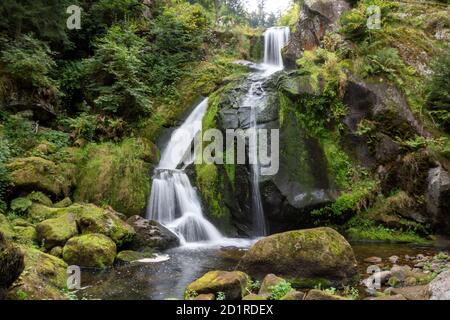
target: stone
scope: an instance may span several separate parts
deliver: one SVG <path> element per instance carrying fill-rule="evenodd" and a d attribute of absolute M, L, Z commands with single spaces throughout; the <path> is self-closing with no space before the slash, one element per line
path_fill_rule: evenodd
<path fill-rule="evenodd" d="M 382 262 L 382 258 L 374 256 L 366 258 L 365 257 L 364 262 L 365 262 L 373 264 L 378 264 Z"/>
<path fill-rule="evenodd" d="M 39 157 L 30 157 L 26 158 L 17 158 L 7 164 L 7 168 L 11 171 L 10 177 L 15 190 L 38 190 L 49 193 L 55 196 L 68 195 L 72 186 L 74 181 L 73 172 L 67 168 L 61 168 L 53 162 Z"/>
<path fill-rule="evenodd" d="M 215 300 L 215 295 L 211 293 L 212 294 L 199 294 L 196 298 L 195 296 L 194 300 Z"/>
<path fill-rule="evenodd" d="M 62 290 L 66 288 L 67 282 L 67 264 L 62 260 L 58 258 L 31 247 L 21 246 L 21 248 L 24 253 L 24 258 L 25 268 L 19 278 L 15 281 L 7 295 L 7 299 L 16 300 L 40 300 L 44 299 L 51 300 L 64 300 L 68 298 Z"/>
<path fill-rule="evenodd" d="M 19 248 L 8 241 L 0 231 L 0 300 L 2 300 L 6 291 L 13 283 L 19 276 L 22 272 L 24 268 L 24 256 L 23 252 Z"/>
<path fill-rule="evenodd" d="M 291 290 L 284 296 L 279 300 L 303 300 L 305 296 L 305 293 L 300 291 L 295 290 Z"/>
<path fill-rule="evenodd" d="M 450 300 L 450 270 L 448 270 L 441 273 L 434 279 L 429 283 L 429 290 L 431 295 L 430 299 L 433 300 Z"/>
<path fill-rule="evenodd" d="M 262 277 L 268 269 L 297 286 L 313 286 L 319 284 L 325 284 L 337 286 L 353 282 L 357 275 L 355 256 L 350 245 L 343 236 L 333 229 L 326 227 L 317 228 L 284 232 L 266 237 L 256 242 L 241 259 L 237 268 L 243 270 L 256 277 Z"/>
<path fill-rule="evenodd" d="M 130 217 L 126 222 L 133 227 L 136 233 L 136 235 L 131 245 L 131 249 L 138 250 L 144 248 L 152 248 L 156 249 L 163 250 L 171 248 L 178 246 L 180 242 L 178 238 L 174 233 L 163 226 L 159 223 L 153 220 L 148 220 L 137 215 Z"/>
<path fill-rule="evenodd" d="M 387 259 L 393 264 L 396 264 L 397 263 L 399 259 L 398 256 L 393 255 L 395 256 L 391 256 Z"/>
<path fill-rule="evenodd" d="M 59 258 L 63 257 L 62 256 L 63 248 L 60 246 L 55 246 L 57 247 L 53 247 L 49 252 L 49 254 Z"/>
<path fill-rule="evenodd" d="M 243 297 L 242 300 L 268 300 L 268 296 L 265 296 L 257 294 L 252 293 L 250 294 L 249 294 Z"/>
<path fill-rule="evenodd" d="M 56 218 L 49 219 L 42 222 L 36 225 L 36 229 L 38 240 L 47 250 L 49 250 L 56 246 L 64 246 L 67 240 L 78 234 L 76 218 L 74 214 L 69 212 L 62 215 Z"/>
<path fill-rule="evenodd" d="M 305 300 L 349 300 L 345 298 L 337 295 L 335 295 L 329 294 L 321 290 L 315 289 L 313 289 L 309 291 L 304 299 Z"/>
<path fill-rule="evenodd" d="M 84 235 L 73 237 L 66 243 L 63 249 L 63 258 L 69 265 L 77 265 L 83 267 L 87 267 L 104 268 L 112 265 L 116 256 L 116 245 L 113 240 L 102 234 L 84 234 Z"/>
<path fill-rule="evenodd" d="M 428 172 L 428 180 L 427 178 L 428 185 L 426 193 L 426 205 L 428 214 L 431 216 L 432 223 L 439 231 L 450 232 L 450 177 L 447 171 L 445 171 L 441 166 L 430 169 Z"/>
<path fill-rule="evenodd" d="M 372 288 L 376 282 L 377 283 L 379 280 L 380 285 L 385 284 L 389 279 L 392 275 L 393 274 L 389 271 L 381 271 L 375 273 L 369 277 L 360 282 L 368 288 Z"/>
<path fill-rule="evenodd" d="M 6 216 L 0 213 L 0 233 L 2 233 L 4 237 L 8 238 L 12 238 L 15 234 L 13 227 L 9 221 Z"/>
<path fill-rule="evenodd" d="M 261 284 L 261 286 L 258 294 L 261 295 L 270 295 L 272 291 L 272 287 L 276 286 L 276 285 L 285 281 L 283 278 L 278 277 L 273 274 L 269 274 L 265 276 Z"/>
<path fill-rule="evenodd" d="M 219 292 L 223 292 L 227 300 L 240 300 L 247 293 L 246 289 L 249 284 L 250 280 L 249 276 L 243 272 L 239 271 L 223 271 L 218 270 L 214 271 L 210 271 L 187 286 L 186 292 L 195 292 L 199 294 L 206 294 L 210 293 L 215 294 Z"/>
<path fill-rule="evenodd" d="M 368 299 L 371 300 L 408 300 L 405 297 L 400 294 L 395 294 L 397 295 L 383 295 L 378 297 L 370 298 Z"/>
<path fill-rule="evenodd" d="M 428 300 L 429 298 L 429 290 L 428 285 L 420 285 L 418 286 L 407 287 L 399 288 L 394 288 L 391 293 L 395 295 L 399 294 L 403 296 L 408 300 Z"/>
<path fill-rule="evenodd" d="M 147 258 L 151 258 L 155 255 L 151 252 L 141 252 L 129 250 L 126 250 L 119 252 L 116 257 L 115 260 L 116 263 L 130 263 L 139 260 Z"/>
<path fill-rule="evenodd" d="M 72 205 L 72 200 L 68 197 L 67 197 L 62 200 L 58 202 L 53 205 L 56 208 L 64 208 L 69 206 Z"/>
<path fill-rule="evenodd" d="M 24 243 L 29 243 L 31 244 L 38 240 L 37 232 L 36 231 L 35 227 L 31 226 L 14 226 L 13 229 L 15 233 L 15 240 L 17 240 Z"/>

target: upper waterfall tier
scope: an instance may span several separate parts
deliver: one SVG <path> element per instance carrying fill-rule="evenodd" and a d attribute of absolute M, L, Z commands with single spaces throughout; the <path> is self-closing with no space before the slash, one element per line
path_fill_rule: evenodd
<path fill-rule="evenodd" d="M 283 47 L 288 43 L 289 37 L 290 32 L 288 27 L 273 27 L 267 29 L 264 34 L 265 45 L 264 48 L 264 63 L 266 64 L 275 66 L 283 70 L 283 63 L 281 51 Z"/>

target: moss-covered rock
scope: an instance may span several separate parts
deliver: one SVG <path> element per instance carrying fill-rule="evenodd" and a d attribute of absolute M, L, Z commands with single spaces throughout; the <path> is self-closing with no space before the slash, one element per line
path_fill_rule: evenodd
<path fill-rule="evenodd" d="M 243 272 L 239 271 L 234 271 L 230 272 L 226 271 L 219 271 L 211 271 L 207 273 L 200 278 L 188 285 L 186 289 L 186 293 L 193 292 L 200 294 L 223 292 L 227 300 L 235 300 L 240 299 L 247 293 L 246 289 L 249 284 L 250 280 L 249 276 Z"/>
<path fill-rule="evenodd" d="M 18 247 L 11 244 L 8 240 L 4 238 L 3 234 L 0 231 L 0 301 L 4 298 L 5 291 L 16 279 L 22 272 L 24 268 L 24 258 L 23 253 Z"/>
<path fill-rule="evenodd" d="M 21 275 L 14 283 L 8 293 L 7 299 L 20 300 L 29 300 L 52 299 L 56 300 L 67 299 L 66 295 L 62 291 L 66 286 L 67 274 L 66 276 L 67 265 L 64 261 L 34 248 L 25 246 L 20 246 L 25 255 L 25 268 Z"/>
<path fill-rule="evenodd" d="M 12 238 L 14 235 L 15 234 L 12 226 L 6 216 L 0 213 L 0 232 L 7 238 Z"/>
<path fill-rule="evenodd" d="M 71 265 L 78 265 L 84 267 L 89 267 L 104 268 L 112 265 L 116 256 L 116 244 L 108 237 L 102 234 L 84 234 L 86 235 L 77 236 L 70 239 L 65 245 L 63 249 L 63 259 Z"/>
<path fill-rule="evenodd" d="M 268 296 L 264 296 L 257 294 L 252 294 L 254 293 L 250 294 L 249 294 L 243 297 L 242 300 L 248 300 L 252 301 L 261 300 L 268 300 Z"/>
<path fill-rule="evenodd" d="M 303 292 L 295 290 L 291 290 L 285 295 L 279 300 L 303 300 L 305 296 L 305 295 Z"/>
<path fill-rule="evenodd" d="M 349 300 L 345 298 L 337 295 L 331 294 L 321 290 L 315 289 L 311 289 L 305 297 L 304 300 Z"/>
<path fill-rule="evenodd" d="M 48 250 L 49 250 L 56 246 L 64 246 L 67 240 L 78 234 L 77 224 L 76 220 L 76 216 L 72 213 L 68 212 L 59 216 L 56 218 L 46 220 L 36 225 L 36 229 L 38 237 L 39 242 Z"/>
<path fill-rule="evenodd" d="M 20 213 L 18 214 L 23 213 L 27 211 L 30 206 L 31 208 L 32 202 L 32 201 L 25 197 L 20 197 L 11 201 L 10 208 L 15 212 Z"/>
<path fill-rule="evenodd" d="M 68 214 L 73 214 L 75 218 L 79 231 L 84 234 L 91 233 L 98 233 L 106 235 L 115 241 L 118 246 L 121 246 L 132 241 L 135 235 L 134 229 L 120 218 L 118 213 L 110 208 L 101 208 L 92 204 L 81 204 L 77 203 L 65 208 L 54 208 L 35 203 L 29 210 L 29 214 L 30 220 L 37 222 L 41 222 L 48 219 L 55 218 Z"/>
<path fill-rule="evenodd" d="M 62 258 L 62 256 L 63 248 L 60 246 L 55 246 L 57 247 L 53 247 L 49 252 L 50 255 L 60 258 Z"/>
<path fill-rule="evenodd" d="M 27 195 L 27 198 L 33 202 L 35 202 L 48 206 L 52 206 L 52 201 L 48 196 L 41 192 L 37 191 L 34 191 Z"/>
<path fill-rule="evenodd" d="M 31 226 L 14 226 L 13 229 L 15 233 L 15 235 L 14 239 L 19 242 L 22 243 L 34 244 L 38 239 L 37 234 L 35 227 Z"/>
<path fill-rule="evenodd" d="M 272 291 L 273 287 L 285 281 L 284 279 L 277 276 L 273 274 L 269 274 L 264 277 L 264 278 L 261 284 L 261 286 L 258 294 L 261 295 L 270 295 Z"/>
<path fill-rule="evenodd" d="M 53 205 L 56 208 L 64 208 L 69 206 L 72 205 L 72 200 L 68 197 L 67 197 L 62 200 L 58 202 Z"/>
<path fill-rule="evenodd" d="M 142 252 L 135 251 L 129 250 L 126 250 L 119 252 L 116 257 L 115 262 L 120 264 L 123 263 L 128 263 L 147 258 L 152 258 L 154 255 L 152 251 Z"/>
<path fill-rule="evenodd" d="M 65 166 L 55 164 L 54 162 L 38 157 L 29 157 L 27 158 L 17 158 L 7 164 L 7 168 L 11 171 L 10 177 L 15 189 L 18 190 L 38 190 L 50 193 L 55 196 L 68 195 L 74 182 L 74 167 L 69 168 Z"/>
<path fill-rule="evenodd" d="M 338 286 L 352 282 L 357 274 L 355 257 L 352 248 L 342 235 L 333 229 L 326 227 L 292 231 L 272 235 L 262 239 L 255 243 L 243 257 L 237 268 L 255 276 L 260 277 L 271 271 L 297 285 L 302 286 L 306 284 L 314 285 L 325 280 L 331 285 Z"/>

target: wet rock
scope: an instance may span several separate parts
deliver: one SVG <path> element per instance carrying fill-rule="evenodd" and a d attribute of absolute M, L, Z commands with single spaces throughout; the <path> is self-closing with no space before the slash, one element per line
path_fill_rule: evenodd
<path fill-rule="evenodd" d="M 199 294 L 196 298 L 195 296 L 194 300 L 215 300 L 215 295 L 211 293 L 209 294 Z"/>
<path fill-rule="evenodd" d="M 19 276 L 22 272 L 24 268 L 24 255 L 22 251 L 16 246 L 12 245 L 7 239 L 6 240 L 4 236 L 0 231 L 0 300 L 2 300 L 7 290 Z"/>
<path fill-rule="evenodd" d="M 366 258 L 365 257 L 364 262 L 375 264 L 378 264 L 382 262 L 382 258 L 374 256 Z"/>
<path fill-rule="evenodd" d="M 437 276 L 434 280 L 430 282 L 429 287 L 430 295 L 431 295 L 430 299 L 433 300 L 450 300 L 450 270 L 443 272 Z"/>
<path fill-rule="evenodd" d="M 397 263 L 399 259 L 398 256 L 394 256 L 396 255 L 392 256 L 391 256 L 388 258 L 389 260 L 392 264 L 396 264 Z"/>
<path fill-rule="evenodd" d="M 265 276 L 261 284 L 261 286 L 258 294 L 261 295 L 270 295 L 272 291 L 272 287 L 276 286 L 276 285 L 285 281 L 283 278 L 278 277 L 273 274 L 269 274 Z"/>
<path fill-rule="evenodd" d="M 392 275 L 391 271 L 382 271 L 375 273 L 369 277 L 361 281 L 362 284 L 368 288 L 372 288 L 377 283 L 381 284 L 380 285 L 384 284 L 389 280 Z"/>
<path fill-rule="evenodd" d="M 426 193 L 426 201 L 427 211 L 431 218 L 432 222 L 439 231 L 449 231 L 450 229 L 450 189 L 450 177 L 447 171 L 446 171 L 440 166 L 430 169 L 428 172 L 428 180 L 427 178 L 428 185 Z"/>
<path fill-rule="evenodd" d="M 268 296 L 266 296 L 255 294 L 251 293 L 253 294 L 249 294 L 243 297 L 242 300 L 268 300 Z"/>
<path fill-rule="evenodd" d="M 394 288 L 392 291 L 393 294 L 399 294 L 403 296 L 408 300 L 428 300 L 429 298 L 429 292 L 428 285 L 421 285 L 419 286 L 408 287 L 400 288 Z"/>
<path fill-rule="evenodd" d="M 89 267 L 104 268 L 112 265 L 116 256 L 116 245 L 113 240 L 102 234 L 87 234 L 71 238 L 65 245 L 63 249 L 63 258 L 69 265 L 76 265 L 84 267 Z"/>
<path fill-rule="evenodd" d="M 139 260 L 147 258 L 151 258 L 155 255 L 151 252 L 141 252 L 129 250 L 125 250 L 118 253 L 115 259 L 115 262 L 121 264 L 126 263 L 130 263 Z"/>
<path fill-rule="evenodd" d="M 153 220 L 148 220 L 143 218 L 139 216 L 132 216 L 126 222 L 133 227 L 136 232 L 136 236 L 131 244 L 131 248 L 135 250 L 146 248 L 153 248 L 163 250 L 178 246 L 179 244 L 179 240 L 177 236 L 171 231 L 166 228 L 159 223 Z"/>
<path fill-rule="evenodd" d="M 349 300 L 345 298 L 337 295 L 335 295 L 329 294 L 321 290 L 315 289 L 313 289 L 309 291 L 304 299 L 305 300 Z"/>
<path fill-rule="evenodd" d="M 356 262 L 352 248 L 345 239 L 336 231 L 327 227 L 292 231 L 272 235 L 262 239 L 255 243 L 244 256 L 238 265 L 238 269 L 246 271 L 256 277 L 260 277 L 266 274 L 268 269 L 296 284 L 313 285 L 324 281 L 332 285 L 337 286 L 354 281 L 356 274 Z"/>
<path fill-rule="evenodd" d="M 223 292 L 227 300 L 237 300 L 242 298 L 247 293 L 246 289 L 249 284 L 250 279 L 248 275 L 240 271 L 234 271 L 230 272 L 226 271 L 210 271 L 187 286 L 186 292 L 195 292 L 199 294 L 206 294 L 210 293 L 217 294 L 217 292 Z"/>
<path fill-rule="evenodd" d="M 56 218 L 45 220 L 41 223 L 37 224 L 36 229 L 38 240 L 47 250 L 49 250 L 56 246 L 63 246 L 69 239 L 78 234 L 77 224 L 75 215 L 71 213 L 66 213 Z"/>

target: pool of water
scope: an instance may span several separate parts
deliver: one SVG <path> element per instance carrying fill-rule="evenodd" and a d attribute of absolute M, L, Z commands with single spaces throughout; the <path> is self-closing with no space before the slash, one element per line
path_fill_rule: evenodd
<path fill-rule="evenodd" d="M 133 263 L 101 271 L 85 269 L 82 273 L 82 289 L 77 294 L 79 298 L 100 299 L 181 299 L 187 285 L 210 270 L 234 270 L 239 260 L 252 242 L 241 242 L 240 247 L 232 246 L 216 246 L 212 247 L 204 246 L 184 247 L 172 249 L 165 252 L 169 259 L 161 262 L 143 263 Z M 363 276 L 370 263 L 363 262 L 366 257 L 375 256 L 382 258 L 384 263 L 389 265 L 388 258 L 393 255 L 399 256 L 399 264 L 408 264 L 409 260 L 405 259 L 405 255 L 414 256 L 418 254 L 432 255 L 444 250 L 448 251 L 449 247 L 445 246 L 438 247 L 401 244 L 377 243 L 361 243 L 351 243 L 358 262 L 359 271 Z"/>

